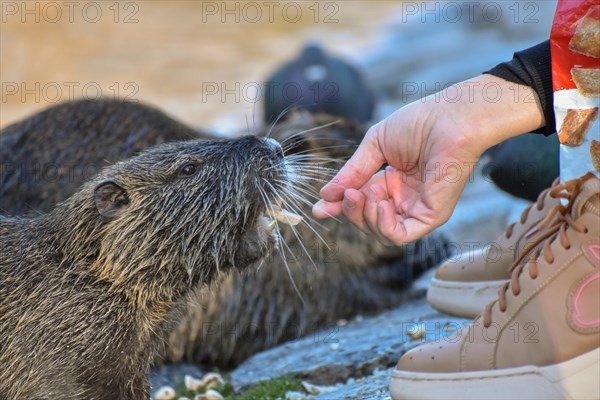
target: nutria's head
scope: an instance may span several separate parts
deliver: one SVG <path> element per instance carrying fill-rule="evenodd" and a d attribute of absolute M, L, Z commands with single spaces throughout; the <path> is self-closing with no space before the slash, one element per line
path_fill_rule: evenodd
<path fill-rule="evenodd" d="M 277 192 L 283 189 L 288 180 L 281 146 L 274 140 L 249 136 L 234 140 L 177 142 L 154 147 L 133 158 L 104 169 L 101 174 L 51 213 L 53 223 L 64 227 L 57 232 L 68 232 L 63 241 L 62 257 L 68 260 L 86 259 L 100 279 L 111 281 L 115 285 L 138 285 L 149 284 L 153 287 L 183 288 L 209 281 L 217 271 L 232 268 L 242 269 L 264 257 L 275 244 L 275 235 L 269 220 L 264 215 L 268 201 L 274 202 Z"/>

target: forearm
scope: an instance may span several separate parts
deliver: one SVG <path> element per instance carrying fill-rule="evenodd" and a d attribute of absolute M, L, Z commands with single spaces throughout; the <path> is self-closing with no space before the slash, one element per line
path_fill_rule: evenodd
<path fill-rule="evenodd" d="M 448 124 L 448 119 L 456 128 L 457 140 L 461 140 L 465 146 L 473 146 L 472 150 L 481 153 L 490 147 L 506 139 L 541 128 L 545 125 L 544 115 L 537 93 L 530 87 L 516 84 L 494 76 L 485 74 L 468 80 L 446 89 L 439 94 L 430 96 L 425 99 L 425 104 L 430 103 L 438 117 L 432 119 L 444 124 Z M 432 101 L 440 104 L 431 104 Z"/>

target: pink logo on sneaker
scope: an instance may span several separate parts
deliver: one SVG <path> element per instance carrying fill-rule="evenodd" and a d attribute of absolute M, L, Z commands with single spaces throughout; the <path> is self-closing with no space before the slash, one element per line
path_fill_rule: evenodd
<path fill-rule="evenodd" d="M 600 245 L 591 245 L 587 247 L 590 253 L 597 263 L 600 264 Z"/>
<path fill-rule="evenodd" d="M 592 330 L 595 331 L 600 327 L 600 312 L 598 309 L 598 299 L 600 295 L 600 245 L 595 243 L 591 244 L 582 246 L 586 257 L 595 266 L 595 270 L 577 282 L 571 290 L 569 306 L 572 321 L 571 326 L 577 330 L 588 331 Z"/>
<path fill-rule="evenodd" d="M 598 287 L 600 287 L 600 272 L 596 272 L 595 274 L 587 278 L 581 285 L 575 294 L 574 299 L 575 320 L 580 324 L 585 327 L 589 327 L 594 326 L 600 324 L 600 318 L 592 319 L 588 320 L 580 308 L 579 302 L 584 293 L 587 289 L 592 291 L 592 293 L 596 292 L 596 299 L 599 292 Z"/>

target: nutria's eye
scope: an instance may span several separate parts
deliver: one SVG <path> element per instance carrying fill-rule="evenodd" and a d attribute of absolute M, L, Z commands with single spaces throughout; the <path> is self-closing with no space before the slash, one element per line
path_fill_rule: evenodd
<path fill-rule="evenodd" d="M 179 174 L 180 177 L 187 177 L 192 176 L 197 172 L 198 168 L 195 164 L 191 163 L 185 165 L 180 169 Z"/>

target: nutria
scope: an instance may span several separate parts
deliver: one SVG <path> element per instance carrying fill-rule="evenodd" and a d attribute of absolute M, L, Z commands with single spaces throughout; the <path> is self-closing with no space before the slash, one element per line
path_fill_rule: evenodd
<path fill-rule="evenodd" d="M 264 257 L 277 240 L 265 215 L 267 203 L 278 199 L 288 185 L 288 175 L 281 147 L 275 140 L 250 136 L 233 140 L 175 142 L 154 147 L 133 158 L 106 168 L 72 196 L 48 213 L 32 217 L 0 217 L 0 350 L 0 397 L 10 399 L 147 399 L 149 395 L 147 375 L 158 345 L 169 330 L 168 318 L 196 287 L 210 283 L 219 273 L 234 269 L 242 270 Z"/>
<path fill-rule="evenodd" d="M 335 321 L 361 314 L 372 313 L 399 304 L 407 295 L 402 289 L 415 275 L 432 266 L 445 257 L 447 242 L 438 235 L 432 235 L 412 245 L 400 247 L 383 247 L 345 221 L 320 221 L 325 227 L 313 226 L 317 233 L 304 226 L 298 227 L 303 237 L 302 243 L 311 256 L 312 262 L 289 227 L 280 227 L 283 235 L 295 255 L 287 260 L 294 281 L 304 300 L 303 304 L 291 282 L 284 262 L 278 253 L 269 256 L 256 273 L 222 275 L 211 287 L 196 294 L 187 311 L 183 310 L 183 319 L 171 335 L 163 352 L 163 361 L 174 362 L 184 360 L 226 368 L 234 366 L 255 352 L 317 329 L 329 330 Z M 2 137 L 9 132 L 21 148 L 3 148 L 3 162 L 15 165 L 28 165 L 29 160 L 40 160 L 42 152 L 50 161 L 53 148 L 55 160 L 68 160 L 73 153 L 84 166 L 88 155 L 93 161 L 108 159 L 114 161 L 130 157 L 140 148 L 137 142 L 129 140 L 129 131 L 144 131 L 138 135 L 147 145 L 179 138 L 177 132 L 195 136 L 195 131 L 169 119 L 157 110 L 138 104 L 81 101 L 56 106 L 0 132 L 0 143 L 8 143 Z M 284 143 L 287 155 L 299 157 L 312 155 L 342 160 L 350 155 L 367 130 L 361 126 L 323 113 L 293 112 L 286 121 L 276 125 L 269 135 Z M 34 210 L 48 211 L 53 205 L 49 199 L 62 200 L 72 194 L 71 187 L 81 183 L 82 175 L 76 173 L 68 185 L 60 180 L 42 180 L 35 183 L 39 192 L 47 195 L 28 198 L 27 206 Z M 6 187 L 7 180 L 2 177 L 0 191 L 9 198 L 2 200 L 4 211 L 18 214 L 23 208 L 19 192 L 19 179 L 13 178 Z M 91 108 L 95 110 L 95 118 L 86 129 L 70 129 L 83 123 L 77 120 Z M 115 112 L 131 124 L 124 127 L 113 124 L 109 130 L 105 126 Z M 97 142 L 93 150 L 82 151 L 77 148 L 79 142 Z M 162 128 L 165 120 L 175 127 L 175 132 Z M 269 125 L 258 134 L 265 135 L 270 131 Z M 139 117 L 134 119 L 126 117 L 129 111 Z M 314 182 L 311 190 L 316 191 L 321 183 Z M 328 244 L 332 244 L 329 250 L 316 233 Z M 329 163 L 329 167 L 337 168 L 336 163 Z M 27 140 L 35 135 L 38 140 Z M 45 118 L 52 122 L 46 126 Z M 303 211 L 309 211 L 306 203 Z"/>

